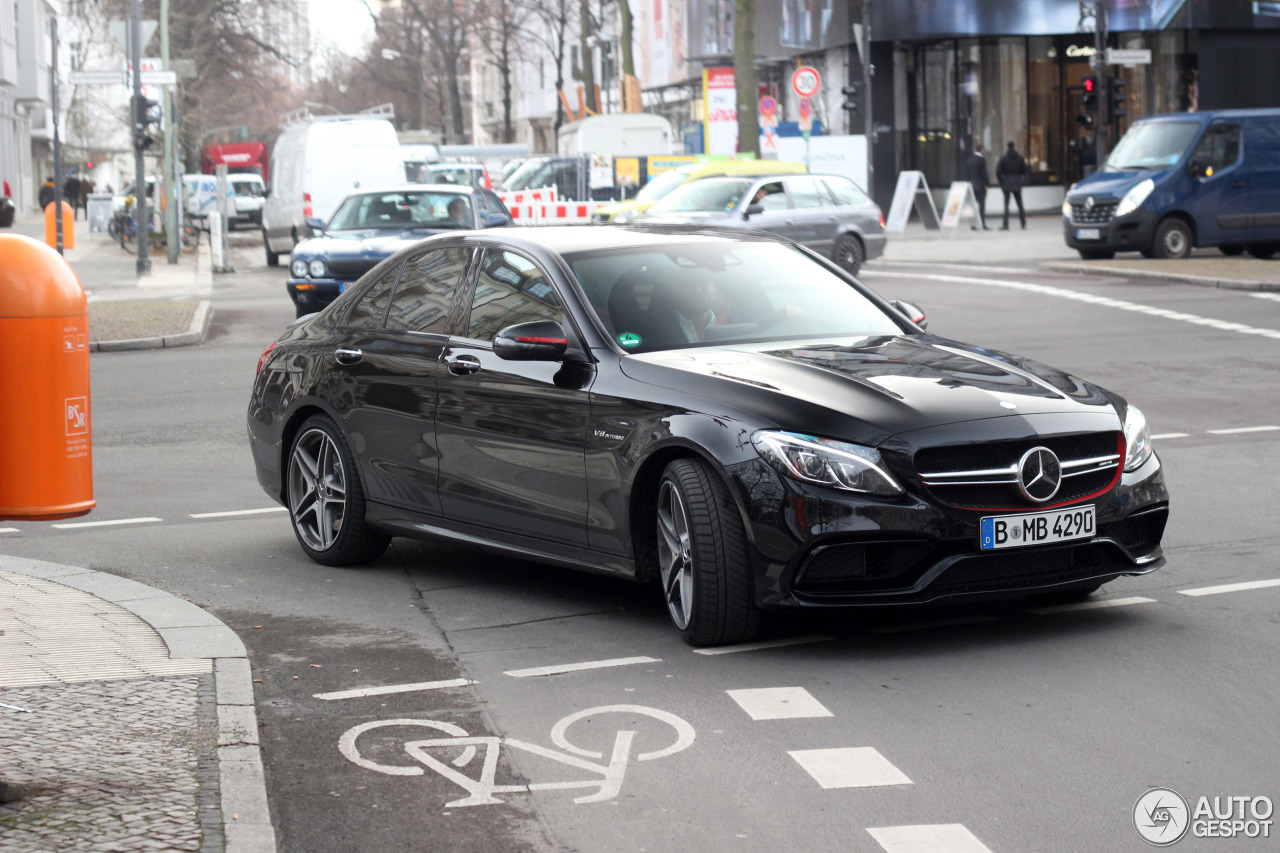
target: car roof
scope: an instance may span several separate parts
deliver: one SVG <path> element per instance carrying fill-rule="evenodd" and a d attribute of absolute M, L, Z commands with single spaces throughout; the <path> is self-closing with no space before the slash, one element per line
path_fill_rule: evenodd
<path fill-rule="evenodd" d="M 621 248 L 637 248 L 713 242 L 731 243 L 752 240 L 763 242 L 784 242 L 775 235 L 709 227 L 658 225 L 646 224 L 604 225 L 583 223 L 575 225 L 556 225 L 503 228 L 492 231 L 471 232 L 470 236 L 482 239 L 495 239 L 514 245 L 523 244 L 561 254 Z"/>
<path fill-rule="evenodd" d="M 719 176 L 731 177 L 756 176 L 774 174 L 804 174 L 809 171 L 803 163 L 785 161 L 763 160 L 739 160 L 735 161 L 690 164 L 679 167 L 679 171 L 693 178 L 702 179 Z"/>
<path fill-rule="evenodd" d="M 349 196 L 367 195 L 396 192 L 410 192 L 433 191 L 450 192 L 469 195 L 475 193 L 475 188 L 461 184 L 450 184 L 406 183 L 406 184 L 364 188 L 349 194 Z"/>

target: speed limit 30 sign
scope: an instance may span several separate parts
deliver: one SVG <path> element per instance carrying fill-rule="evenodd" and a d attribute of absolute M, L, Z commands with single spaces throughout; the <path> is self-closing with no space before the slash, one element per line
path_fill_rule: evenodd
<path fill-rule="evenodd" d="M 810 98 L 817 94 L 821 84 L 821 77 L 818 71 L 810 66 L 801 66 L 793 73 L 792 82 L 794 91 L 802 98 Z"/>

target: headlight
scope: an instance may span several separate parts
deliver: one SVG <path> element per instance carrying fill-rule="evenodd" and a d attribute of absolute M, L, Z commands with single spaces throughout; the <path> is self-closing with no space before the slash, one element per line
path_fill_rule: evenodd
<path fill-rule="evenodd" d="M 764 459 L 769 462 L 782 474 L 804 482 L 875 495 L 888 496 L 901 494 L 905 491 L 884 468 L 880 454 L 873 448 L 802 434 L 778 431 L 761 431 L 752 436 L 753 445 Z"/>
<path fill-rule="evenodd" d="M 1137 210 L 1154 189 L 1154 182 L 1150 179 L 1146 179 L 1135 186 L 1123 197 L 1118 206 L 1115 215 L 1117 217 L 1122 217 Z"/>
<path fill-rule="evenodd" d="M 1069 200 L 1064 199 L 1061 210 L 1062 210 L 1062 215 L 1069 218 L 1071 213 L 1071 205 Z"/>
<path fill-rule="evenodd" d="M 307 261 L 300 259 L 292 260 L 290 268 L 292 275 L 296 278 L 301 278 L 306 276 L 308 267 Z"/>
<path fill-rule="evenodd" d="M 313 259 L 308 266 L 308 270 L 311 277 L 316 278 L 324 277 L 326 273 L 326 267 L 325 262 L 321 259 Z"/>
<path fill-rule="evenodd" d="M 1139 409 L 1133 406 L 1129 406 L 1125 419 L 1124 430 L 1127 452 L 1124 467 L 1124 472 L 1132 472 L 1142 466 L 1153 455 L 1153 449 L 1146 419 Z"/>

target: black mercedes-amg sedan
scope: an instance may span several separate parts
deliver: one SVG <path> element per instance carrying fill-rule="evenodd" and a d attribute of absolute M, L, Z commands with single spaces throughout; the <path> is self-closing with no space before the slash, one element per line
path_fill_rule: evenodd
<path fill-rule="evenodd" d="M 262 353 L 248 411 L 250 443 L 260 483 L 288 509 L 297 540 L 311 559 L 333 566 L 377 559 L 392 536 L 441 537 L 522 557 L 659 584 L 671 621 L 688 642 L 703 645 L 743 642 L 755 633 L 762 611 L 944 602 L 1037 595 L 1085 596 L 1120 575 L 1142 575 L 1160 567 L 1169 496 L 1143 415 L 1122 398 L 1083 380 L 1024 358 L 927 334 L 924 314 L 908 303 L 886 301 L 823 257 L 764 234 L 626 225 L 498 229 L 429 238 L 384 260 L 322 312 L 300 319 Z"/>

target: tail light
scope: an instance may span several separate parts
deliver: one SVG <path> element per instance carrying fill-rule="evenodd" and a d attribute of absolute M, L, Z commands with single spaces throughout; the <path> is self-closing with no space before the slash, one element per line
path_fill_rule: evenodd
<path fill-rule="evenodd" d="M 255 380 L 260 374 L 263 368 L 273 353 L 277 345 L 277 342 L 273 341 L 260 355 L 255 373 Z"/>
<path fill-rule="evenodd" d="M 883 231 L 886 227 L 886 219 L 882 210 L 879 215 L 879 221 Z"/>
<path fill-rule="evenodd" d="M 304 193 L 303 199 L 304 201 L 304 207 L 303 209 L 304 217 L 309 218 L 313 216 L 312 198 L 310 193 Z"/>

